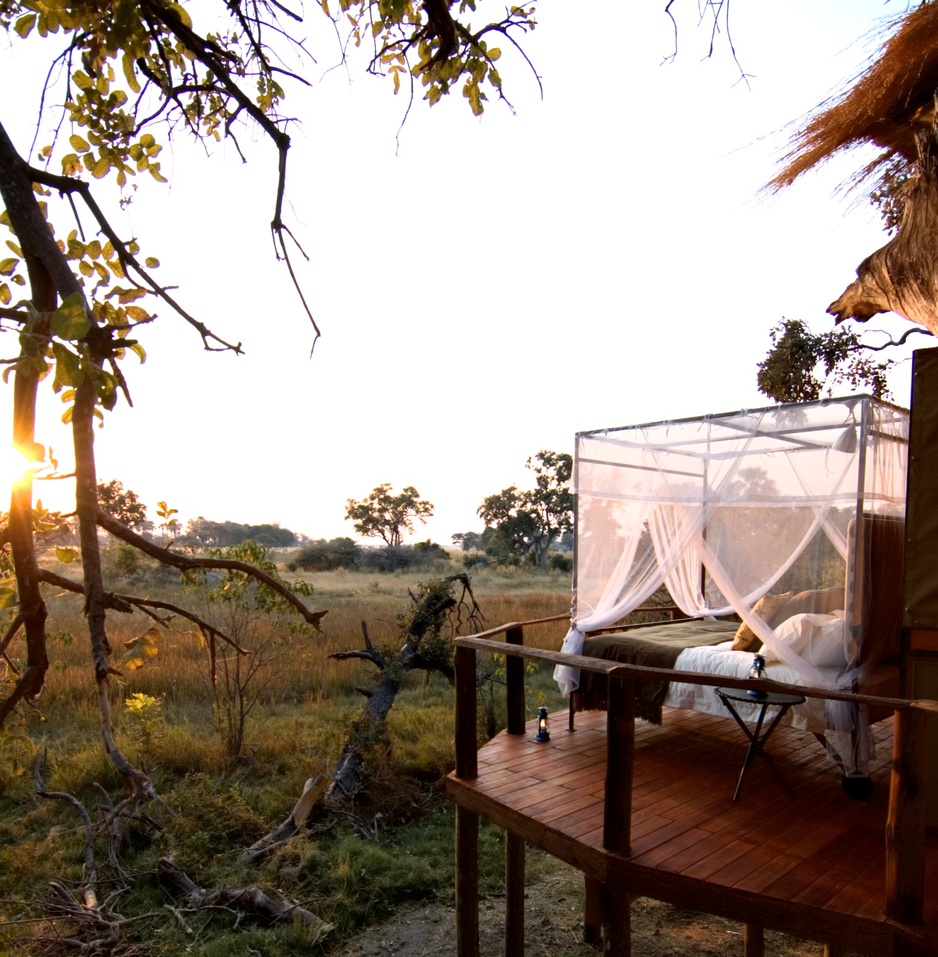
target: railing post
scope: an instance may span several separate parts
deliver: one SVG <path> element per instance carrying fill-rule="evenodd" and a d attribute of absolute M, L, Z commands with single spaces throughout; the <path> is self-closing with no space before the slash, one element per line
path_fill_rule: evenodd
<path fill-rule="evenodd" d="M 507 717 L 507 733 L 515 735 L 521 735 L 525 734 L 524 693 L 524 659 L 519 656 L 506 655 Z M 518 626 L 506 629 L 506 643 L 512 645 L 523 646 L 524 642 L 522 626 Z"/>
<path fill-rule="evenodd" d="M 457 646 L 454 656 L 455 686 L 455 707 L 456 711 L 455 724 L 456 771 L 457 777 L 468 780 L 474 779 L 478 776 L 477 761 L 477 701 L 476 654 L 474 648 Z"/>
<path fill-rule="evenodd" d="M 925 856 L 926 785 L 927 781 L 929 713 L 916 708 L 895 711 L 893 759 L 886 833 L 886 888 L 885 915 L 889 919 L 908 924 L 920 924 L 923 919 Z"/>

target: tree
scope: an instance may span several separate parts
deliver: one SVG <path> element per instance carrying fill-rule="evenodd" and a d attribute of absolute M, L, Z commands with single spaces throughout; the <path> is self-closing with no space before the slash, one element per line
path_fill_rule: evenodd
<path fill-rule="evenodd" d="M 390 482 L 377 486 L 363 501 L 347 500 L 345 519 L 353 521 L 355 530 L 364 537 L 380 537 L 390 549 L 401 546 L 403 533 L 413 531 L 413 520 L 418 519 L 422 522 L 433 515 L 434 507 L 429 501 L 420 499 L 418 491 L 412 486 L 405 487 L 398 495 L 392 495 Z"/>
<path fill-rule="evenodd" d="M 153 522 L 148 519 L 146 507 L 139 499 L 136 493 L 129 489 L 124 489 L 123 484 L 117 480 L 112 480 L 107 483 L 99 483 L 97 487 L 98 502 L 100 507 L 118 521 L 130 528 L 141 532 L 153 530 Z"/>
<path fill-rule="evenodd" d="M 6 362 L 14 393 L 13 444 L 38 462 L 47 455 L 35 439 L 38 383 L 45 377 L 63 400 L 74 438 L 76 503 L 83 580 L 73 581 L 39 566 L 34 542 L 33 481 L 29 474 L 13 488 L 7 531 L 18 599 L 4 642 L 24 634 L 27 664 L 0 703 L 0 726 L 20 702 L 40 694 L 48 667 L 44 581 L 83 594 L 106 751 L 134 797 L 151 796 L 149 777 L 131 766 L 119 747 L 110 714 L 108 612 L 132 608 L 129 596 L 115 597 L 104 588 L 97 534 L 99 525 L 167 564 L 191 569 L 193 560 L 152 546 L 109 515 L 98 502 L 93 423 L 130 394 L 124 360 L 146 355 L 138 336 L 155 320 L 154 302 L 161 303 L 195 330 L 206 350 L 241 353 L 241 344 L 227 341 L 191 314 L 154 275 L 160 261 L 153 255 L 142 256 L 139 241 L 121 237 L 92 191 L 91 181 L 110 179 L 123 191 L 142 173 L 163 184 L 158 135 L 178 129 L 205 143 L 231 137 L 244 127 L 261 132 L 278 154 L 271 227 L 276 252 L 293 278 L 290 256 L 292 235 L 283 220 L 291 118 L 281 110 L 286 84 L 307 82 L 286 64 L 313 62 L 305 55 L 299 15 L 276 0 L 257 0 L 248 8 L 231 0 L 192 9 L 203 20 L 197 26 L 188 9 L 168 0 L 144 0 L 140 4 L 21 0 L 0 5 L 0 22 L 14 42 L 55 42 L 48 74 L 63 77 L 58 88 L 49 81 L 41 102 L 54 127 L 49 141 L 33 153 L 41 165 L 33 165 L 18 152 L 5 126 L 0 123 L 0 222 L 10 229 L 9 256 L 0 261 L 0 322 L 18 330 L 19 354 Z M 486 91 L 500 97 L 499 49 L 487 45 L 494 36 L 509 39 L 534 27 L 533 6 L 511 8 L 501 19 L 474 28 L 464 15 L 475 5 L 464 5 L 457 17 L 439 0 L 389 6 L 374 0 L 341 0 L 334 29 L 349 29 L 349 46 L 370 38 L 376 49 L 368 69 L 391 76 L 396 89 L 409 69 L 431 105 L 459 84 L 474 114 L 482 112 Z M 65 198 L 77 221 L 75 229 L 57 227 L 47 218 L 54 193 Z M 322 616 L 297 600 L 293 608 L 311 624 Z M 86 212 L 96 231 L 89 238 L 78 221 L 78 208 Z M 318 329 L 298 287 L 300 301 L 318 337 Z"/>
<path fill-rule="evenodd" d="M 520 492 L 516 486 L 511 486 L 498 493 L 487 497 L 479 508 L 478 513 L 488 527 L 495 530 L 486 548 L 492 553 L 524 559 L 542 568 L 547 568 L 549 550 L 553 542 L 573 528 L 573 496 L 569 488 L 572 471 L 572 455 L 543 450 L 527 460 L 526 467 L 535 473 L 535 488 Z"/>
<path fill-rule="evenodd" d="M 764 360 L 758 364 L 757 383 L 762 393 L 779 402 L 803 402 L 819 398 L 823 392 L 832 396 L 834 387 L 845 383 L 853 390 L 867 390 L 877 398 L 888 397 L 886 374 L 895 363 L 892 359 L 876 360 L 868 353 L 881 350 L 887 346 L 871 347 L 863 344 L 854 330 L 837 329 L 817 334 L 811 332 L 801 320 L 783 320 L 771 330 L 771 347 Z"/>

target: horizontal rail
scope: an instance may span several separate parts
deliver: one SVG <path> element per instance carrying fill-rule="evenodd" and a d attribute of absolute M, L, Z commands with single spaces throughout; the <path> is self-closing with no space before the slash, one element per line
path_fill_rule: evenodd
<path fill-rule="evenodd" d="M 690 684 L 748 689 L 753 688 L 753 680 L 655 667 L 622 664 L 617 662 L 518 645 L 511 645 L 479 636 L 456 638 L 455 645 L 494 653 L 521 657 L 619 677 L 629 677 L 642 681 L 675 681 Z M 759 680 L 759 687 L 767 691 L 801 695 L 805 697 L 879 706 L 895 711 L 919 710 L 938 714 L 938 702 L 930 699 L 907 699 L 882 697 L 832 689 L 822 689 L 779 682 L 764 678 Z M 497 634 L 509 626 L 488 632 Z"/>

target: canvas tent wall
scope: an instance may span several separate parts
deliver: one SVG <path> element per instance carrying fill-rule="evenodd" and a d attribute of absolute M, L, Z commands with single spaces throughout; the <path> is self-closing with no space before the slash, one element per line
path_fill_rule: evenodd
<path fill-rule="evenodd" d="M 579 654 L 585 633 L 614 625 L 651 598 L 663 584 L 686 616 L 703 617 L 736 614 L 753 630 L 771 654 L 797 670 L 806 685 L 856 687 L 874 663 L 897 649 L 898 627 L 876 620 L 875 578 L 893 568 L 900 574 L 909 422 L 908 412 L 865 395 L 581 433 L 576 436 L 574 484 L 577 497 L 573 622 L 563 650 Z M 838 648 L 826 645 L 821 660 L 809 646 L 779 641 L 758 602 L 765 596 L 827 587 L 844 589 Z M 556 677 L 566 694 L 577 685 L 576 671 L 560 667 Z M 884 562 L 884 542 L 890 543 L 895 555 Z"/>

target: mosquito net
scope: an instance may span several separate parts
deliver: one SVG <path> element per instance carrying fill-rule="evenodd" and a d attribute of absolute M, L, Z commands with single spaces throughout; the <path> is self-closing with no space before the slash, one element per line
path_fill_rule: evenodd
<path fill-rule="evenodd" d="M 767 654 L 792 667 L 809 687 L 856 688 L 869 668 L 898 647 L 896 616 L 883 614 L 876 601 L 884 579 L 892 575 L 891 595 L 901 594 L 901 554 L 906 478 L 908 412 L 865 396 L 858 396 L 577 434 L 574 479 L 577 502 L 573 621 L 562 650 L 579 654 L 585 633 L 617 624 L 664 587 L 686 616 L 703 618 L 736 614 L 761 641 Z M 824 641 L 791 640 L 769 612 L 786 596 L 823 591 L 827 594 Z M 559 666 L 555 676 L 566 694 L 578 687 L 578 671 Z"/>

